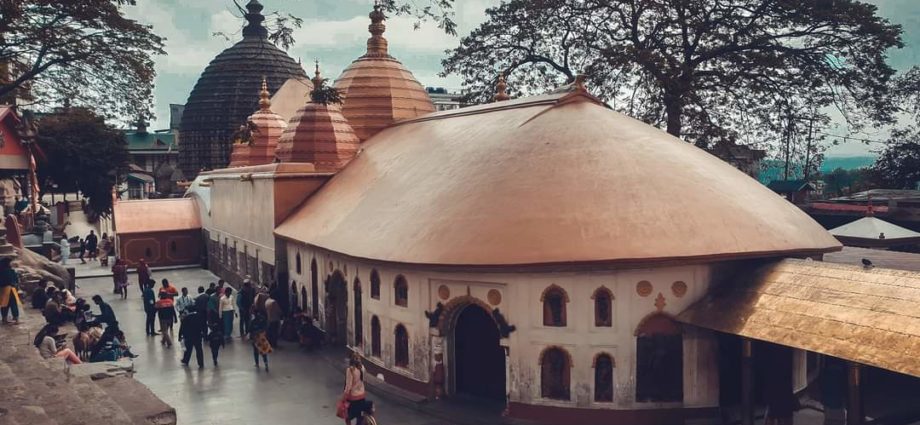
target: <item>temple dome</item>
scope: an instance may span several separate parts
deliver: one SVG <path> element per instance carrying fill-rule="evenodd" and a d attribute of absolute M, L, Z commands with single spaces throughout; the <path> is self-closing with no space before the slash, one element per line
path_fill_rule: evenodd
<path fill-rule="evenodd" d="M 368 40 L 366 54 L 357 59 L 335 80 L 334 87 L 342 91 L 344 98 L 342 112 L 354 129 L 359 138 L 364 141 L 396 121 L 413 118 L 435 111 L 435 108 L 426 90 L 403 64 L 388 54 L 387 41 L 383 36 L 385 30 L 384 21 L 385 17 L 379 6 L 375 6 L 370 16 L 372 22 L 368 29 L 372 35 Z"/>
<path fill-rule="evenodd" d="M 295 113 L 277 144 L 276 158 L 281 162 L 295 162 L 312 163 L 317 171 L 326 172 L 336 172 L 346 165 L 356 154 L 360 141 L 346 119 L 342 114 L 340 106 L 334 103 L 324 104 L 313 99 Z M 314 90 L 322 90 L 324 83 L 317 64 L 316 75 L 312 82 Z"/>
<path fill-rule="evenodd" d="M 815 255 L 840 249 L 840 244 L 808 215 L 755 180 L 712 155 L 651 126 L 614 111 L 576 86 L 575 91 L 513 100 L 433 114 L 393 125 L 362 144 L 362 152 L 278 227 L 277 236 L 355 258 L 401 263 L 461 266 L 501 266 L 600 263 L 628 267 L 794 255 Z"/>
<path fill-rule="evenodd" d="M 273 93 L 290 78 L 305 78 L 306 74 L 299 64 L 268 40 L 267 31 L 262 24 L 264 17 L 261 13 L 263 7 L 257 0 L 251 0 L 247 5 L 247 25 L 243 30 L 243 39 L 215 57 L 205 69 L 189 96 L 180 125 L 180 168 L 188 178 L 193 179 L 201 170 L 222 168 L 228 164 L 233 134 L 252 112 L 258 108 L 258 98 L 252 88 L 258 87 L 262 78 L 266 78 L 269 91 Z"/>

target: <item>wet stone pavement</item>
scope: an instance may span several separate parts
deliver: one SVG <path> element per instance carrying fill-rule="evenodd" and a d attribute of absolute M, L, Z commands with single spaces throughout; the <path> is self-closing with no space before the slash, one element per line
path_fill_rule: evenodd
<path fill-rule="evenodd" d="M 134 361 L 137 372 L 134 377 L 149 387 L 156 395 L 176 409 L 179 425 L 202 425 L 207 424 L 236 425 L 264 424 L 285 425 L 290 424 L 331 425 L 344 423 L 335 414 L 335 401 L 342 388 L 344 373 L 336 370 L 322 356 L 303 352 L 293 343 L 285 343 L 269 357 L 270 372 L 255 368 L 250 344 L 238 336 L 238 321 L 235 325 L 234 340 L 221 350 L 218 368 L 212 366 L 209 349 L 205 343 L 205 369 L 199 369 L 193 356 L 189 368 L 181 365 L 182 347 L 177 343 L 170 349 L 160 346 L 159 337 L 144 337 L 144 313 L 135 277 L 132 273 L 127 301 L 113 294 L 111 276 L 78 279 L 78 296 L 88 298 L 98 293 L 112 306 L 134 353 L 141 355 Z M 378 422 L 382 424 L 421 425 L 450 424 L 445 421 L 388 401 L 371 393 L 370 397 L 376 404 Z M 217 279 L 204 269 L 153 272 L 156 281 L 166 277 L 178 288 L 186 286 L 193 295 L 199 287 Z"/>

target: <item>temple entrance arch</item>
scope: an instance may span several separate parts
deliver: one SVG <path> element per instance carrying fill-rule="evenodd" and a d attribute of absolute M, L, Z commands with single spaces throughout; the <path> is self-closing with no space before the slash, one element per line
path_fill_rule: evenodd
<path fill-rule="evenodd" d="M 445 313 L 451 316 L 448 319 L 450 349 L 451 377 L 451 392 L 481 398 L 504 402 L 506 398 L 506 358 L 504 349 L 500 344 L 500 332 L 486 304 L 476 298 L 459 304 L 452 301 L 453 306 L 447 306 Z"/>
<path fill-rule="evenodd" d="M 334 345 L 343 346 L 347 344 L 347 324 L 348 310 L 347 305 L 348 285 L 344 274 L 337 269 L 328 279 L 325 285 L 326 294 L 325 313 L 325 328 L 330 343 Z"/>

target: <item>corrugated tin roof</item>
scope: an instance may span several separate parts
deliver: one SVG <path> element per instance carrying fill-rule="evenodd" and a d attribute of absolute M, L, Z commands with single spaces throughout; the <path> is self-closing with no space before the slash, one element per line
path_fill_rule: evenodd
<path fill-rule="evenodd" d="M 920 299 L 920 273 L 907 271 L 864 267 L 791 259 L 767 264 L 736 282 L 714 289 L 710 296 L 695 304 L 679 315 L 678 320 L 696 326 L 819 353 L 920 377 Z"/>
<path fill-rule="evenodd" d="M 855 265 L 861 265 L 863 259 L 868 259 L 877 267 L 920 272 L 920 254 L 878 249 L 873 249 L 854 247 L 844 247 L 840 252 L 826 253 L 822 259 L 826 262 Z"/>
<path fill-rule="evenodd" d="M 200 229 L 201 223 L 197 205 L 192 198 L 171 198 L 169 199 L 155 199 L 131 201 L 119 201 L 114 206 L 114 219 L 117 234 L 131 234 Z"/>

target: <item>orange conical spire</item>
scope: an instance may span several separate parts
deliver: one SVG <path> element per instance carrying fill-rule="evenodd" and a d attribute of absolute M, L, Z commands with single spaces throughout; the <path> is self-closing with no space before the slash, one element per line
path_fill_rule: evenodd
<path fill-rule="evenodd" d="M 507 89 L 507 85 L 505 81 L 504 72 L 500 72 L 496 86 L 496 93 L 493 100 L 496 102 L 509 100 L 510 98 L 506 91 Z"/>
<path fill-rule="evenodd" d="M 260 99 L 259 103 L 261 111 L 266 111 L 270 110 L 271 103 L 270 98 L 270 94 L 268 90 L 267 84 L 267 80 L 265 76 L 263 76 L 262 79 L 260 94 Z"/>
<path fill-rule="evenodd" d="M 384 57 L 388 56 L 388 45 L 387 40 L 383 37 L 386 27 L 383 22 L 386 18 L 383 12 L 380 2 L 376 0 L 373 10 L 369 15 L 372 23 L 368 27 L 371 36 L 367 42 L 367 52 L 365 56 L 372 57 Z"/>

